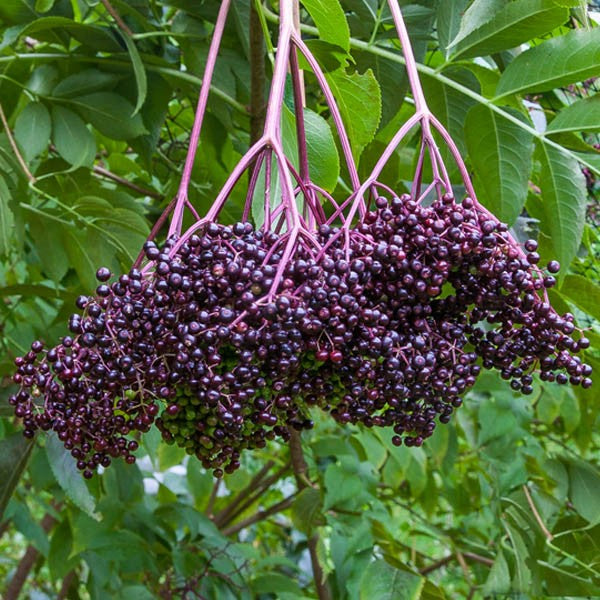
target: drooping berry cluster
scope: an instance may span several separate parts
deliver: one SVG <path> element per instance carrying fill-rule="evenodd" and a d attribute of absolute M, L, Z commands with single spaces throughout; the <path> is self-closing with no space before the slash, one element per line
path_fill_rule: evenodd
<path fill-rule="evenodd" d="M 591 369 L 575 355 L 590 343 L 575 332 L 572 315 L 559 316 L 542 297 L 555 278 L 539 269 L 535 241 L 527 241 L 524 252 L 500 224 L 468 198 L 459 203 L 448 195 L 425 207 L 407 197 L 377 198 L 376 207 L 348 232 L 323 224 L 312 235 L 319 254 L 300 244 L 281 270 L 284 244 L 278 234 L 256 230 L 249 222 L 226 226 L 211 223 L 181 243 L 172 238 L 161 249 L 151 241 L 144 246 L 148 264 L 142 271 L 134 269 L 109 284 L 110 271 L 99 269 L 97 295 L 76 300 L 83 314 L 72 315 L 69 325 L 73 336 L 47 351 L 36 341 L 30 352 L 16 360 L 19 392 L 10 399 L 29 437 L 38 429 L 56 431 L 86 477 L 118 455 L 131 462 L 138 443 L 127 434 L 147 431 L 155 422 L 167 442 L 179 444 L 219 475 L 237 469 L 242 450 L 264 446 L 268 439 L 288 437 L 290 426 L 299 429 L 313 426 L 307 408 L 317 405 L 341 422 L 394 428 L 394 444 L 420 445 L 434 430 L 437 419 L 445 424 L 483 368 L 497 368 L 514 389 L 530 394 L 534 371 L 544 380 L 589 387 Z M 558 265 L 551 261 L 547 271 L 556 273 Z"/>

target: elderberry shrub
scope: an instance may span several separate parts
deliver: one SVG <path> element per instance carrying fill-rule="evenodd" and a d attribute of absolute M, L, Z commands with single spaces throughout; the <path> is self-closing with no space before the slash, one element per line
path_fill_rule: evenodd
<path fill-rule="evenodd" d="M 558 264 L 552 260 L 544 274 L 538 267 L 537 243 L 530 239 L 521 250 L 502 225 L 468 198 L 457 204 L 449 194 L 428 206 L 419 205 L 406 196 L 377 199 L 376 205 L 345 237 L 339 229 L 324 225 L 311 234 L 324 251 L 319 256 L 300 243 L 279 274 L 286 236 L 254 229 L 248 222 L 227 226 L 211 224 L 182 242 L 172 239 L 160 248 L 151 241 L 144 246 L 148 265 L 142 270 L 133 269 L 110 284 L 111 272 L 99 268 L 96 295 L 76 300 L 83 314 L 70 317 L 71 336 L 47 351 L 35 341 L 30 352 L 16 360 L 15 382 L 21 389 L 9 399 L 30 438 L 38 429 L 55 431 L 73 455 L 86 478 L 118 456 L 132 463 L 137 442 L 127 437 L 134 432 L 146 433 L 154 422 L 167 442 L 178 444 L 218 475 L 238 469 L 242 450 L 261 447 L 276 436 L 287 440 L 290 428 L 311 428 L 308 408 L 315 406 L 330 413 L 338 422 L 394 428 L 393 444 L 419 445 L 432 434 L 437 420 L 446 424 L 483 368 L 497 369 L 516 391 L 531 393 L 534 371 L 544 380 L 590 387 L 591 368 L 575 355 L 590 343 L 575 331 L 572 315 L 558 316 L 543 294 L 553 283 Z"/>

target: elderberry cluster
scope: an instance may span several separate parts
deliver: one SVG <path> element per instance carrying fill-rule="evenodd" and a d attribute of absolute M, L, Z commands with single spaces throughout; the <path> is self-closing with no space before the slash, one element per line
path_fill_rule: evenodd
<path fill-rule="evenodd" d="M 108 269 L 99 269 L 96 295 L 76 300 L 81 313 L 70 317 L 71 335 L 47 352 L 39 340 L 17 363 L 14 379 L 21 389 L 9 399 L 30 438 L 39 429 L 56 431 L 86 477 L 118 456 L 132 463 L 138 443 L 129 434 L 147 431 L 155 423 L 166 442 L 178 444 L 218 475 L 238 469 L 242 450 L 265 446 L 268 439 L 289 437 L 289 429 L 311 428 L 309 408 L 315 406 L 330 413 L 338 422 L 393 428 L 393 444 L 419 445 L 432 434 L 438 420 L 446 424 L 483 368 L 497 369 L 516 391 L 531 393 L 534 371 L 544 380 L 589 387 L 591 370 L 576 354 L 590 343 L 575 330 L 572 314 L 559 316 L 545 300 L 545 289 L 554 286 L 558 263 L 551 262 L 544 273 L 538 266 L 537 244 L 530 239 L 521 250 L 505 227 L 467 197 L 459 204 L 449 194 L 425 207 L 405 196 L 377 199 L 373 210 L 347 232 L 326 224 L 307 234 L 314 244 L 297 244 L 292 258 L 283 264 L 286 235 L 255 229 L 249 222 L 227 226 L 211 223 L 187 238 L 169 240 L 161 247 L 150 241 L 145 246 L 147 265 L 114 279 Z"/>

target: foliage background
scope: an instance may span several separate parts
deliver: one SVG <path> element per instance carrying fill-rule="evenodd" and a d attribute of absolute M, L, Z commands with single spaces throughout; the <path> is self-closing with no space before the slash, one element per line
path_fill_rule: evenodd
<path fill-rule="evenodd" d="M 423 449 L 393 448 L 387 432 L 339 427 L 315 414 L 316 428 L 303 437 L 308 479 L 295 481 L 287 448 L 277 443 L 246 458 L 241 470 L 220 484 L 176 448 L 160 445 L 158 433 L 146 436 L 137 466 L 116 465 L 86 485 L 54 437 L 27 443 L 14 426 L 7 403 L 12 359 L 38 337 L 51 341 L 62 335 L 76 295 L 93 290 L 95 268 L 128 269 L 154 221 L 176 191 L 211 30 L 219 4 L 216 0 L 111 0 L 121 22 L 107 11 L 107 3 L 88 0 L 4 0 L 0 5 L 0 107 L 23 160 L 21 165 L 4 127 L 0 139 L 0 588 L 8 598 L 93 598 L 280 598 L 284 600 L 316 597 L 308 548 L 311 540 L 333 598 L 389 599 L 600 597 L 600 453 L 598 385 L 587 391 L 537 382 L 533 396 L 516 396 L 498 376 L 486 373 L 449 426 L 441 426 Z M 482 202 L 509 223 L 518 237 L 538 236 L 543 260 L 558 258 L 564 266 L 552 300 L 559 311 L 572 310 L 593 344 L 585 359 L 600 373 L 600 306 L 598 221 L 600 102 L 593 78 L 600 75 L 600 31 L 585 4 L 574 0 L 426 0 L 402 3 L 429 101 L 468 159 Z M 304 32 L 335 90 L 362 174 L 367 174 L 396 127 L 412 113 L 404 71 L 385 4 L 376 0 L 303 0 Z M 249 0 L 234 1 L 193 177 L 192 200 L 199 210 L 205 209 L 249 143 Z M 310 73 L 306 73 L 309 137 L 314 178 L 340 198 L 347 189 L 323 100 Z M 400 147 L 383 179 L 399 191 L 411 180 L 415 157 L 415 139 Z M 267 73 L 276 36 L 276 5 L 256 3 L 268 36 L 265 57 Z M 233 221 L 240 213 L 241 189 L 226 213 Z M 293 148 L 293 117 L 289 114 L 288 140 Z"/>

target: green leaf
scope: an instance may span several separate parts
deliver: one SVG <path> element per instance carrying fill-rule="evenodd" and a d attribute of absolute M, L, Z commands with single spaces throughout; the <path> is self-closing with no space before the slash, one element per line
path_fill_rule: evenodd
<path fill-rule="evenodd" d="M 16 140 L 22 149 L 26 160 L 31 160 L 47 148 L 50 139 L 51 131 L 51 120 L 50 115 L 46 107 L 41 102 L 32 102 L 27 105 L 19 115 L 15 123 L 14 135 Z"/>
<path fill-rule="evenodd" d="M 452 87 L 441 82 L 431 77 L 423 77 L 422 82 L 424 91 L 431 109 L 434 114 L 448 130 L 462 154 L 466 154 L 465 133 L 465 120 L 469 111 L 476 103 L 473 99 L 465 97 L 458 92 Z M 451 68 L 443 74 L 474 90 L 479 90 L 479 84 L 477 78 L 468 70 L 460 68 Z M 446 164 L 451 171 L 454 166 L 454 161 L 445 143 L 440 143 L 440 150 Z"/>
<path fill-rule="evenodd" d="M 93 135 L 86 126 L 82 119 L 74 112 L 61 106 L 53 106 L 52 110 L 53 142 L 60 156 L 75 167 L 86 166 L 92 166 L 96 152 L 96 143 Z"/>
<path fill-rule="evenodd" d="M 578 459 L 569 460 L 568 469 L 570 485 L 570 497 L 575 509 L 586 520 L 591 523 L 596 524 L 600 522 L 600 503 L 598 500 L 600 497 L 600 472 L 589 463 Z"/>
<path fill-rule="evenodd" d="M 134 41 L 128 33 L 123 35 L 132 62 L 137 90 L 137 102 L 134 110 L 131 115 L 132 117 L 140 111 L 145 101 L 147 94 L 147 79 L 145 69 L 139 53 Z"/>
<path fill-rule="evenodd" d="M 340 71 L 326 75 L 328 82 L 337 101 L 351 143 L 354 157 L 357 162 L 365 146 L 373 139 L 380 121 L 382 106 L 381 93 L 379 85 L 371 69 L 363 73 L 354 73 L 350 75 Z"/>
<path fill-rule="evenodd" d="M 95 500 L 89 491 L 81 474 L 77 467 L 75 460 L 54 433 L 47 434 L 45 448 L 51 468 L 58 483 L 65 493 L 68 498 L 79 508 L 89 516 L 99 521 L 101 517 L 95 512 Z"/>
<path fill-rule="evenodd" d="M 567 274 L 561 284 L 560 291 L 561 295 L 565 296 L 568 300 L 580 309 L 597 319 L 600 320 L 600 286 L 591 279 L 580 275 L 572 274 Z"/>
<path fill-rule="evenodd" d="M 468 113 L 465 124 L 466 141 L 470 159 L 476 173 L 476 187 L 479 198 L 500 220 L 512 225 L 521 212 L 527 196 L 529 176 L 532 168 L 532 156 L 534 148 L 534 139 L 532 134 L 502 117 L 484 105 L 475 105 Z M 524 118 L 516 111 L 506 108 L 507 112 L 511 112 L 516 118 Z"/>
<path fill-rule="evenodd" d="M 335 464 L 330 464 L 326 469 L 324 478 L 325 486 L 324 508 L 326 509 L 338 506 L 347 508 L 348 502 L 358 497 L 364 489 L 364 484 L 354 473 L 350 473 L 344 469 L 341 465 Z"/>
<path fill-rule="evenodd" d="M 407 571 L 396 569 L 383 560 L 376 560 L 367 567 L 361 580 L 359 600 L 372 600 L 376 598 L 378 600 L 417 600 L 420 596 L 425 582 L 424 578 Z"/>
<path fill-rule="evenodd" d="M 11 198 L 11 194 L 4 178 L 0 176 L 0 256 L 8 256 L 11 250 L 12 245 L 11 242 L 13 237 L 14 217 L 13 213 L 9 205 Z"/>
<path fill-rule="evenodd" d="M 49 11 L 54 5 L 56 0 L 36 0 L 35 5 L 35 9 L 37 12 L 44 13 Z"/>
<path fill-rule="evenodd" d="M 121 75 L 101 71 L 95 68 L 89 68 L 70 75 L 62 80 L 53 88 L 51 93 L 53 97 L 60 98 L 70 98 L 112 88 L 122 77 Z"/>
<path fill-rule="evenodd" d="M 571 262 L 579 247 L 584 228 L 587 194 L 585 180 L 577 162 L 565 152 L 545 144 L 539 144 L 539 155 L 542 168 L 540 178 L 540 186 L 544 209 L 544 221 L 541 229 L 550 235 L 556 257 L 565 269 Z"/>
<path fill-rule="evenodd" d="M 469 0 L 445 0 L 444 2 L 440 2 L 437 11 L 437 32 L 440 48 L 443 50 L 447 57 L 449 53 L 448 51 L 451 41 L 457 36 L 460 29 L 462 17 Z"/>
<path fill-rule="evenodd" d="M 124 587 L 120 592 L 118 598 L 125 600 L 155 600 L 156 596 L 152 593 L 145 587 L 141 585 L 130 585 Z"/>
<path fill-rule="evenodd" d="M 304 120 L 307 154 L 311 179 L 315 183 L 330 193 L 336 187 L 340 169 L 339 155 L 330 126 L 324 118 L 309 109 L 304 109 Z M 296 120 L 293 112 L 284 106 L 283 113 L 283 135 L 287 143 L 286 152 L 298 170 L 298 149 L 296 130 Z"/>
<path fill-rule="evenodd" d="M 33 441 L 25 438 L 20 431 L 0 441 L 0 521 L 2 521 L 2 517 L 9 501 L 25 468 L 34 445 Z"/>
<path fill-rule="evenodd" d="M 68 18 L 57 16 L 49 16 L 47 17 L 37 18 L 24 29 L 21 36 L 30 36 L 39 39 L 42 37 L 54 41 L 62 42 L 59 32 L 65 32 L 82 44 L 103 52 L 118 52 L 123 50 L 113 35 L 105 28 L 76 22 Z"/>
<path fill-rule="evenodd" d="M 73 541 L 73 536 L 69 519 L 63 519 L 57 526 L 52 533 L 50 544 L 50 549 L 48 555 L 48 567 L 54 580 L 61 579 L 66 576 L 68 572 L 78 564 L 79 560 L 76 556 L 71 556 Z"/>
<path fill-rule="evenodd" d="M 511 585 L 510 572 L 507 563 L 501 548 L 498 553 L 491 569 L 482 592 L 486 597 L 490 596 L 491 597 L 502 594 L 506 594 L 510 592 Z"/>
<path fill-rule="evenodd" d="M 127 140 L 147 133 L 140 114 L 132 115 L 136 109 L 127 99 L 113 92 L 98 92 L 70 99 L 70 101 L 85 118 L 99 131 L 104 135 L 116 140 Z"/>
<path fill-rule="evenodd" d="M 495 13 L 489 20 L 470 32 L 462 32 L 453 42 L 450 47 L 454 49 L 453 58 L 467 58 L 491 54 L 515 47 L 533 38 L 538 37 L 550 31 L 564 23 L 568 19 L 569 11 L 556 5 L 552 0 L 514 0 Z"/>
<path fill-rule="evenodd" d="M 181 464 L 186 454 L 184 449 L 175 445 L 161 444 L 158 450 L 159 466 L 160 470 L 164 471 L 173 466 Z"/>
<path fill-rule="evenodd" d="M 497 97 L 500 97 L 524 91 L 531 92 L 542 92 L 597 76 L 600 71 L 600 28 L 574 30 L 562 36 L 553 38 L 538 45 L 517 56 L 508 66 L 501 77 L 496 91 Z"/>
<path fill-rule="evenodd" d="M 600 132 L 600 95 L 594 95 L 594 96 L 582 99 L 561 110 L 549 125 L 546 131 L 547 134 L 562 132 Z"/>
<path fill-rule="evenodd" d="M 334 44 L 348 51 L 350 46 L 350 33 L 343 9 L 340 4 L 339 0 L 302 0 L 302 3 L 310 15 L 319 31 L 320 36 L 323 40 Z"/>
<path fill-rule="evenodd" d="M 63 225 L 54 221 L 45 219 L 39 215 L 33 213 L 28 216 L 28 226 L 35 249 L 45 272 L 51 279 L 57 282 L 61 280 L 67 272 L 70 266 L 68 257 L 63 242 Z"/>
<path fill-rule="evenodd" d="M 322 518 L 321 512 L 322 502 L 320 491 L 311 487 L 307 487 L 301 491 L 292 504 L 291 511 L 292 520 L 296 528 L 306 534 L 310 534 L 314 528 Z"/>

